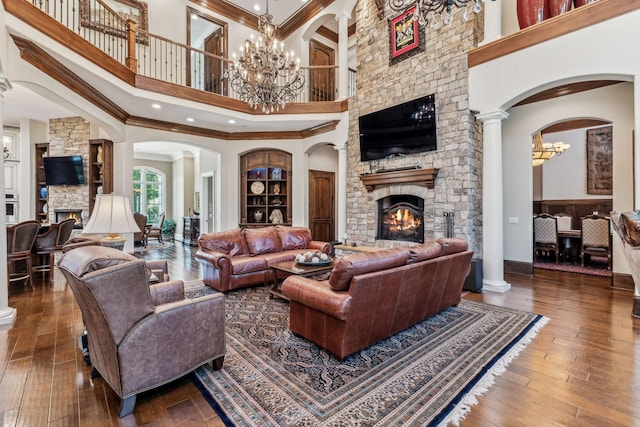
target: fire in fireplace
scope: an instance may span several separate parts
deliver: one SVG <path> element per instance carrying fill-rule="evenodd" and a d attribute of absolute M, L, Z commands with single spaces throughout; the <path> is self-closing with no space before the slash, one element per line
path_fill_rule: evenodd
<path fill-rule="evenodd" d="M 378 201 L 378 235 L 377 239 L 407 241 L 422 243 L 424 242 L 424 200 L 420 197 L 408 195 L 396 195 L 383 198 Z"/>
<path fill-rule="evenodd" d="M 55 222 L 59 222 L 69 218 L 72 218 L 76 220 L 74 227 L 74 229 L 83 229 L 82 210 L 78 209 L 57 209 L 54 211 L 55 215 Z"/>

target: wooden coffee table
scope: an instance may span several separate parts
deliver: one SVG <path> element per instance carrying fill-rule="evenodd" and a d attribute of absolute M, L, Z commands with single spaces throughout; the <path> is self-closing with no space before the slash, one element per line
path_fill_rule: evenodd
<path fill-rule="evenodd" d="M 269 291 L 272 296 L 276 296 L 285 299 L 289 300 L 282 292 L 281 288 L 282 282 L 278 280 L 278 272 L 283 272 L 289 275 L 296 275 L 304 277 L 308 277 L 333 270 L 335 260 L 332 260 L 330 264 L 315 266 L 305 265 L 301 265 L 294 261 L 287 261 L 273 264 L 269 267 L 273 272 L 274 280 L 270 291 Z"/>

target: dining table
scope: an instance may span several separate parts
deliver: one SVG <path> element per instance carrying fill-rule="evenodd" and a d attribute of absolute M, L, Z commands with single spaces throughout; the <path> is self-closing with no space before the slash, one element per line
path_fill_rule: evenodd
<path fill-rule="evenodd" d="M 579 254 L 581 242 L 582 235 L 581 230 L 577 229 L 569 229 L 567 230 L 558 230 L 558 237 L 561 241 L 561 255 L 564 260 L 574 263 L 579 259 Z"/>

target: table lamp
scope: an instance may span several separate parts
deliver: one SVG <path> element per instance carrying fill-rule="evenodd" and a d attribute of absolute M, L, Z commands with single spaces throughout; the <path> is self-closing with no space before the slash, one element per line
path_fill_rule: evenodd
<path fill-rule="evenodd" d="M 107 236 L 99 241 L 104 246 L 113 248 L 123 250 L 126 239 L 120 236 L 119 233 L 133 233 L 141 231 L 135 221 L 131 210 L 129 198 L 127 196 L 112 194 L 98 194 L 96 197 L 95 205 L 88 222 L 81 233 L 86 234 L 107 234 Z"/>

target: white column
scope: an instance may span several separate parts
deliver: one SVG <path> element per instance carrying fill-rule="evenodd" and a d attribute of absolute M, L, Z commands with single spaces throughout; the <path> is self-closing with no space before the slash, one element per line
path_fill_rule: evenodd
<path fill-rule="evenodd" d="M 338 40 L 338 75 L 339 73 L 338 97 L 340 100 L 348 98 L 348 16 L 337 16 L 336 19 L 339 25 Z"/>
<path fill-rule="evenodd" d="M 483 210 L 482 214 L 483 222 L 483 291 L 505 292 L 509 290 L 511 285 L 504 281 L 503 218 L 502 154 L 501 122 L 509 116 L 506 112 L 499 110 L 493 112 L 480 114 L 476 117 L 483 122 Z"/>
<path fill-rule="evenodd" d="M 493 1 L 486 1 L 483 3 L 484 13 L 484 37 L 483 41 L 479 43 L 480 46 L 502 38 L 502 0 L 497 0 Z"/>
<path fill-rule="evenodd" d="M 345 144 L 333 147 L 338 151 L 339 156 L 338 173 L 338 193 L 337 197 L 338 203 L 337 217 L 338 235 L 336 236 L 336 240 L 344 241 L 346 235 L 347 213 L 346 201 L 347 195 L 346 187 L 347 189 L 347 145 Z"/>
<path fill-rule="evenodd" d="M 3 242 L 0 245 L 0 325 L 12 324 L 16 316 L 16 309 L 8 306 L 8 288 L 9 284 L 7 278 L 8 271 L 7 268 L 6 227 L 6 217 L 0 214 L 0 242 Z M 0 75 L 0 107 L 3 102 L 3 93 L 7 90 L 11 88 L 9 81 L 4 77 Z M 3 173 L 0 173 L 0 200 L 5 200 L 4 164 L 3 159 Z M 0 130 L 3 124 L 2 108 L 0 108 Z"/>
<path fill-rule="evenodd" d="M 634 184 L 634 196 L 633 200 L 634 204 L 633 209 L 636 210 L 640 209 L 640 136 L 637 130 L 640 129 L 640 109 L 634 108 L 634 128 L 636 130 L 633 134 L 633 151 L 634 157 L 633 161 L 634 177 L 635 181 Z M 640 84 L 634 84 L 634 104 L 639 106 L 640 98 Z M 635 78 L 637 82 L 640 77 L 640 74 L 636 73 Z M 640 287 L 640 283 L 636 283 L 636 287 Z M 640 297 L 640 294 L 636 295 Z"/>

